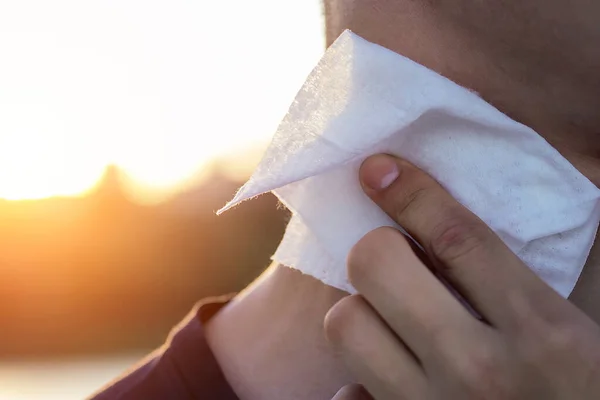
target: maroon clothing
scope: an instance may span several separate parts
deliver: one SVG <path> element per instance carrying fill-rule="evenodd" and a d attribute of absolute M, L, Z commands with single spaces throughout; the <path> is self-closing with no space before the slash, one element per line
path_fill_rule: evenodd
<path fill-rule="evenodd" d="M 208 344 L 204 335 L 203 325 L 222 307 L 230 300 L 231 295 L 218 298 L 206 299 L 200 303 L 172 332 L 165 345 L 156 351 L 138 368 L 114 382 L 92 397 L 90 400 L 171 400 L 195 399 L 218 400 L 239 400 L 225 378 Z"/>

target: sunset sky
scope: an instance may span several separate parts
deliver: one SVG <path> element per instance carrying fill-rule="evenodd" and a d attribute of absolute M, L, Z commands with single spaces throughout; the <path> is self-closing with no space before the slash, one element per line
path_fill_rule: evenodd
<path fill-rule="evenodd" d="M 135 182 L 140 198 L 176 190 L 215 156 L 266 144 L 301 84 L 322 53 L 324 43 L 320 0 L 235 0 L 231 1 L 187 0 L 152 1 L 144 0 L 21 0 L 0 2 L 0 198 L 21 199 L 80 194 L 94 185 L 108 164 L 118 164 Z"/>

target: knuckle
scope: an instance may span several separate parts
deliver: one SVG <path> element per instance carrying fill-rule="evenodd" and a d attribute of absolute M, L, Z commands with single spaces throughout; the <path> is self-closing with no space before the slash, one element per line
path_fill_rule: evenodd
<path fill-rule="evenodd" d="M 390 227 L 381 227 L 368 233 L 352 247 L 347 258 L 347 272 L 349 280 L 354 286 L 360 286 L 360 284 L 372 278 L 375 269 L 382 264 L 382 246 L 393 245 L 398 239 L 399 233 L 394 229 Z"/>
<path fill-rule="evenodd" d="M 577 325 L 566 323 L 560 324 L 548 324 L 543 334 L 530 337 L 522 347 L 523 348 L 524 356 L 528 364 L 541 366 L 546 365 L 551 365 L 574 355 L 580 355 L 582 358 L 587 357 L 585 349 L 590 341 L 586 332 Z"/>
<path fill-rule="evenodd" d="M 394 201 L 393 217 L 395 217 L 396 221 L 400 222 L 404 220 L 406 215 L 410 213 L 415 213 L 425 204 L 425 200 L 429 194 L 430 190 L 427 186 L 421 185 L 403 195 L 396 195 Z M 401 183 L 398 187 L 402 187 Z"/>
<path fill-rule="evenodd" d="M 481 222 L 459 216 L 457 211 L 452 211 L 449 217 L 445 218 L 434 227 L 430 242 L 430 248 L 433 254 L 441 260 L 448 262 L 456 261 L 476 251 L 485 245 L 487 234 L 487 227 L 484 227 Z"/>
<path fill-rule="evenodd" d="M 343 344 L 348 336 L 356 326 L 358 312 L 362 311 L 364 306 L 364 300 L 358 295 L 352 295 L 344 298 L 334 305 L 325 316 L 324 323 L 324 329 L 326 337 L 330 342 L 337 344 Z"/>
<path fill-rule="evenodd" d="M 574 350 L 585 340 L 580 329 L 576 326 L 568 324 L 564 324 L 551 330 L 545 334 L 545 347 L 551 352 L 566 353 L 570 353 Z"/>
<path fill-rule="evenodd" d="M 462 361 L 457 369 L 459 376 L 459 381 L 463 387 L 466 393 L 469 393 L 469 398 L 478 399 L 501 398 L 511 398 L 508 394 L 508 390 L 511 386 L 506 384 L 507 372 L 504 366 L 502 359 L 497 351 L 493 348 L 489 346 L 475 346 L 461 358 Z"/>
<path fill-rule="evenodd" d="M 529 359 L 530 364 L 538 368 L 553 368 L 560 369 L 562 365 L 575 361 L 581 368 L 580 373 L 587 379 L 593 379 L 600 371 L 600 353 L 597 342 L 598 339 L 597 332 L 592 332 L 579 324 L 572 321 L 571 322 L 562 324 L 546 334 L 546 336 L 541 345 L 537 347 L 533 346 L 534 350 L 533 359 Z"/>
<path fill-rule="evenodd" d="M 486 346 L 480 346 L 477 348 L 473 347 L 473 349 L 467 353 L 464 359 L 464 363 L 461 370 L 463 374 L 463 378 L 465 378 L 470 382 L 478 382 L 485 381 L 487 377 L 492 376 L 497 365 L 497 356 L 492 353 Z"/>

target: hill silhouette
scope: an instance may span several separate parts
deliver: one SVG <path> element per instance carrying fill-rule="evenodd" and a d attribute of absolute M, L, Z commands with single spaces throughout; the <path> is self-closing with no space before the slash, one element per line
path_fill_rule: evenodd
<path fill-rule="evenodd" d="M 0 357 L 16 357 L 116 351 L 151 348 L 163 342 L 172 326 L 186 314 L 196 301 L 204 297 L 240 290 L 266 267 L 284 229 L 286 212 L 276 207 L 276 199 L 270 195 L 260 197 L 219 217 L 213 213 L 230 199 L 241 183 L 229 180 L 217 172 L 202 184 L 157 205 L 140 205 L 129 200 L 121 184 L 121 172 L 114 166 L 108 168 L 100 184 L 87 196 L 80 198 L 55 198 L 32 201 L 0 201 Z"/>

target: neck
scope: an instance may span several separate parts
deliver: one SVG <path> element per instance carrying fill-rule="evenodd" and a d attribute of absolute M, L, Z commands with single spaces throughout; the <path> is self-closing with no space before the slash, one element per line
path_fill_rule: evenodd
<path fill-rule="evenodd" d="M 600 75 L 596 69 L 559 57 L 544 45 L 548 40 L 541 34 L 527 33 L 527 25 L 506 25 L 506 19 L 500 18 L 505 9 L 486 11 L 472 1 L 456 0 L 451 8 L 440 2 L 404 0 L 381 0 L 376 2 L 363 0 L 329 0 L 325 2 L 327 19 L 327 42 L 331 43 L 345 29 L 350 29 L 368 40 L 379 44 L 432 69 L 454 81 L 477 92 L 483 98 L 514 119 L 534 129 L 595 184 L 600 187 L 600 112 Z M 570 10 L 554 8 L 545 12 L 564 13 Z M 553 51 L 558 45 L 575 46 L 564 38 L 563 43 L 554 44 Z M 582 47 L 579 62 L 590 50 Z M 600 54 L 594 54 L 593 60 L 600 62 Z M 485 7 L 500 7 L 485 3 Z M 461 2 L 470 6 L 461 8 Z"/>

